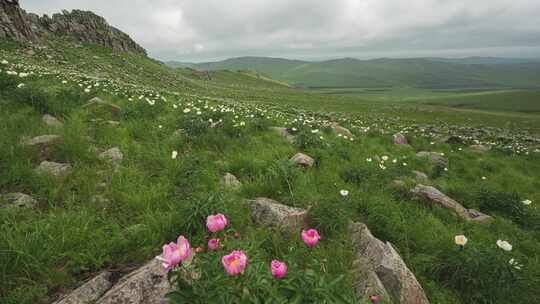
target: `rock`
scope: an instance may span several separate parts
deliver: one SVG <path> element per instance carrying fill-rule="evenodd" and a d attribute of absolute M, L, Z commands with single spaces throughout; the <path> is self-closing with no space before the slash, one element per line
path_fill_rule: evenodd
<path fill-rule="evenodd" d="M 336 123 L 332 123 L 331 126 L 332 130 L 337 134 L 339 134 L 343 136 L 352 137 L 353 137 L 353 134 L 348 129 L 343 127 Z"/>
<path fill-rule="evenodd" d="M 39 203 L 29 195 L 22 193 L 8 193 L 10 194 L 0 195 L 0 209 L 4 209 L 26 208 L 33 208 Z"/>
<path fill-rule="evenodd" d="M 120 119 L 121 114 L 122 110 L 120 107 L 114 104 L 104 101 L 98 97 L 94 97 L 86 104 L 82 106 L 84 108 L 91 112 L 98 113 L 103 112 L 109 115 L 116 120 Z"/>
<path fill-rule="evenodd" d="M 492 146 L 482 145 L 478 144 L 480 145 L 472 145 L 468 148 L 472 151 L 478 153 L 485 153 L 490 151 Z"/>
<path fill-rule="evenodd" d="M 72 166 L 69 164 L 60 163 L 45 161 L 44 161 L 36 168 L 36 172 L 39 174 L 45 174 L 50 175 L 57 178 L 63 178 L 70 174 L 72 170 Z"/>
<path fill-rule="evenodd" d="M 11 39 L 20 42 L 34 42 L 38 40 L 32 29 L 26 17 L 26 13 L 20 8 L 18 0 L 0 0 L 0 40 Z"/>
<path fill-rule="evenodd" d="M 295 163 L 304 167 L 309 168 L 313 166 L 314 164 L 314 159 L 309 156 L 302 153 L 298 153 L 289 160 Z"/>
<path fill-rule="evenodd" d="M 271 129 L 277 133 L 280 136 L 286 139 L 289 143 L 294 144 L 296 139 L 296 137 L 289 132 L 287 128 L 281 127 L 272 127 Z"/>
<path fill-rule="evenodd" d="M 125 276 L 100 298 L 94 303 L 99 304 L 163 304 L 167 303 L 164 297 L 168 292 L 173 291 L 169 283 L 166 275 L 162 270 L 160 262 L 154 259 L 149 262 L 138 269 Z"/>
<path fill-rule="evenodd" d="M 416 153 L 417 157 L 425 158 L 429 159 L 427 160 L 436 167 L 441 169 L 447 167 L 448 165 L 448 161 L 445 157 L 440 154 L 442 153 L 432 152 L 427 152 L 423 151 Z"/>
<path fill-rule="evenodd" d="M 0 0 L 0 39 L 9 38 L 21 42 L 36 42 L 51 35 L 62 36 L 68 36 L 78 42 L 93 44 L 97 44 L 112 49 L 116 51 L 127 52 L 146 56 L 146 50 L 139 45 L 126 34 L 114 27 L 109 25 L 105 19 L 89 11 L 74 10 L 70 12 L 65 10 L 50 17 L 46 15 L 41 17 L 35 14 L 30 13 L 28 14 L 20 8 L 18 0 Z"/>
<path fill-rule="evenodd" d="M 399 133 L 398 133 L 393 136 L 393 141 L 395 145 L 402 146 L 409 146 L 408 140 L 407 139 L 403 134 Z"/>
<path fill-rule="evenodd" d="M 40 135 L 42 136 L 37 136 L 33 138 L 26 140 L 23 141 L 23 145 L 26 146 L 36 146 L 42 148 L 40 149 L 45 149 L 49 148 L 53 145 L 62 141 L 62 137 L 58 135 Z"/>
<path fill-rule="evenodd" d="M 56 118 L 48 114 L 44 114 L 46 115 L 43 115 L 42 120 L 45 124 L 46 125 L 52 127 L 60 127 L 64 124 L 61 122 Z"/>
<path fill-rule="evenodd" d="M 415 180 L 420 183 L 424 182 L 428 182 L 429 181 L 429 177 L 424 172 L 413 170 L 412 172 L 415 176 Z"/>
<path fill-rule="evenodd" d="M 299 232 L 304 227 L 306 227 L 309 221 L 308 215 L 308 211 L 304 209 L 287 206 L 268 198 L 257 198 L 254 200 L 248 200 L 247 203 L 251 211 L 251 219 L 258 225 L 268 227 L 273 227 L 293 233 Z"/>
<path fill-rule="evenodd" d="M 119 166 L 123 160 L 123 154 L 119 148 L 120 147 L 114 147 L 112 148 L 107 150 L 99 154 L 99 158 L 107 161 L 116 166 Z"/>
<path fill-rule="evenodd" d="M 451 144 L 462 144 L 465 142 L 463 138 L 460 136 L 455 135 L 452 135 L 445 137 L 440 140 L 444 143 Z"/>
<path fill-rule="evenodd" d="M 241 187 L 242 185 L 240 181 L 232 174 L 228 172 L 222 177 L 221 182 L 221 186 L 226 189 L 231 189 L 235 190 Z"/>
<path fill-rule="evenodd" d="M 473 209 L 468 209 L 464 208 L 461 204 L 454 200 L 450 198 L 434 187 L 418 184 L 411 192 L 418 198 L 438 205 L 444 208 L 452 210 L 460 217 L 466 220 L 481 223 L 486 223 L 491 221 L 493 217 L 491 217 Z"/>
<path fill-rule="evenodd" d="M 113 284 L 111 279 L 112 275 L 110 272 L 104 271 L 72 292 L 70 294 L 56 302 L 53 304 L 88 304 L 93 303 L 97 300 L 111 288 Z"/>
<path fill-rule="evenodd" d="M 408 268 L 390 242 L 385 243 L 373 236 L 367 226 L 361 223 L 351 223 L 349 227 L 354 254 L 353 257 L 353 285 L 356 297 L 359 301 L 363 301 L 371 295 L 378 295 L 382 297 L 384 303 L 421 304 L 427 304 L 429 302 L 421 286 L 414 275 Z"/>

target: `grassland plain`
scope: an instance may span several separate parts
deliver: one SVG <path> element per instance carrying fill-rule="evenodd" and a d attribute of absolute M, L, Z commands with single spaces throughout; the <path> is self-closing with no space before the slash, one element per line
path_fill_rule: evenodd
<path fill-rule="evenodd" d="M 48 47 L 29 52 L 26 46 L 3 43 L 0 47 L 0 70 L 0 193 L 25 192 L 39 201 L 32 209 L 0 209 L 0 302 L 5 303 L 46 303 L 103 269 L 123 270 L 160 254 L 160 246 L 183 233 L 194 246 L 205 242 L 204 219 L 208 214 L 225 213 L 242 236 L 239 245 L 258 259 L 287 259 L 292 277 L 304 257 L 289 249 L 299 238 L 253 226 L 241 201 L 246 198 L 269 197 L 290 206 L 310 208 L 315 227 L 323 237 L 314 254 L 325 262 L 316 268 L 315 278 L 297 291 L 306 302 L 330 302 L 335 294 L 353 304 L 350 243 L 347 231 L 348 220 L 365 222 L 377 237 L 392 242 L 421 283 L 432 303 L 533 303 L 540 299 L 540 208 L 540 165 L 538 149 L 539 117 L 532 115 L 528 118 L 472 112 L 455 112 L 421 105 L 381 104 L 352 97 L 307 94 L 276 83 L 241 73 L 215 72 L 208 81 L 190 70 L 174 70 L 145 57 L 117 53 L 95 46 L 74 47 L 68 40 L 50 40 Z M 427 172 L 430 183 L 466 206 L 494 216 L 492 224 L 483 225 L 462 221 L 443 208 L 421 204 L 407 190 L 390 187 L 393 180 L 402 179 L 409 188 L 415 184 L 411 170 Z M 42 159 L 41 151 L 20 145 L 23 138 L 56 133 L 64 138 L 47 151 L 48 159 L 73 165 L 73 173 L 61 182 L 33 171 Z M 104 113 L 94 113 L 81 107 L 95 96 L 122 107 L 119 124 L 110 124 Z M 437 151 L 449 159 L 447 170 L 436 169 L 415 155 L 417 151 Z M 100 159 L 97 152 L 118 146 L 125 157 L 118 168 Z M 223 191 L 218 184 L 224 172 L 232 172 L 243 184 L 238 192 Z M 315 167 L 306 170 L 293 165 L 287 160 L 299 150 L 315 158 Z M 293 145 L 270 130 L 270 126 L 286 126 L 297 138 Z M 399 148 L 393 144 L 392 135 L 398 131 L 407 135 L 413 148 Z M 353 138 L 334 135 L 328 123 L 334 121 L 351 130 Z M 64 127 L 43 127 L 42 114 L 51 114 L 63 121 Z M 481 155 L 467 148 L 472 143 L 491 144 L 494 149 Z M 463 144 L 446 144 L 439 140 L 447 135 L 463 135 Z M 454 236 L 464 234 L 469 240 L 462 250 L 454 244 Z M 506 252 L 496 245 L 497 240 L 508 240 L 514 248 Z M 270 277 L 267 272 L 248 267 L 248 272 Z M 332 281 L 342 276 L 338 284 L 321 284 Z M 339 195 L 342 189 L 350 190 L 348 196 Z M 180 136 L 171 136 L 179 129 L 184 130 Z M 170 157 L 173 150 L 178 152 L 178 158 Z"/>

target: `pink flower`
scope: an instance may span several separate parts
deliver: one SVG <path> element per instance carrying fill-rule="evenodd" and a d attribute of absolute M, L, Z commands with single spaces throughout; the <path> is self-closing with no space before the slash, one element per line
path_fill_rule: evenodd
<path fill-rule="evenodd" d="M 211 215 L 207 217 L 207 221 L 206 225 L 209 231 L 213 233 L 218 232 L 223 230 L 227 224 L 227 221 L 226 217 L 222 214 L 217 214 L 215 215 Z"/>
<path fill-rule="evenodd" d="M 196 246 L 195 252 L 198 253 L 202 253 L 204 252 L 204 248 L 200 246 L 198 246 L 197 248 Z"/>
<path fill-rule="evenodd" d="M 371 295 L 369 298 L 369 299 L 371 302 L 371 303 L 375 304 L 379 304 L 381 300 L 381 297 L 377 295 Z"/>
<path fill-rule="evenodd" d="M 162 255 L 158 258 L 161 262 L 165 272 L 169 272 L 171 270 L 183 261 L 189 257 L 190 253 L 190 246 L 188 240 L 183 237 L 185 236 L 180 236 L 177 241 L 177 243 L 172 242 L 163 246 L 163 250 Z"/>
<path fill-rule="evenodd" d="M 286 276 L 287 272 L 287 265 L 283 262 L 281 262 L 277 260 L 273 260 L 271 263 L 271 273 L 274 278 L 278 280 L 280 280 Z"/>
<path fill-rule="evenodd" d="M 247 257 L 243 251 L 233 251 L 228 255 L 222 256 L 222 263 L 225 269 L 229 276 L 235 276 L 239 274 L 243 273 L 247 265 Z"/>
<path fill-rule="evenodd" d="M 315 229 L 311 229 L 307 230 L 302 230 L 301 235 L 301 237 L 304 243 L 309 247 L 314 247 L 318 243 L 320 239 L 320 235 L 318 233 Z"/>
<path fill-rule="evenodd" d="M 208 247 L 209 251 L 214 251 L 218 249 L 219 247 L 219 239 L 210 239 L 208 242 Z"/>

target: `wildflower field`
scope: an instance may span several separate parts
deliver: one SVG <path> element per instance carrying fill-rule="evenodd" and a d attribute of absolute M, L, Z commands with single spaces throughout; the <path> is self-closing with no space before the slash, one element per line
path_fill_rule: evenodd
<path fill-rule="evenodd" d="M 175 287 L 168 296 L 173 303 L 393 303 L 392 296 L 374 293 L 359 297 L 355 290 L 354 249 L 350 232 L 350 222 L 364 223 L 376 238 L 391 243 L 423 288 L 430 303 L 538 303 L 540 297 L 540 115 L 468 111 L 418 104 L 411 105 L 366 101 L 353 97 L 325 95 L 301 92 L 274 81 L 228 71 L 211 72 L 211 79 L 202 79 L 189 69 L 173 69 L 146 57 L 117 53 L 95 46 L 76 46 L 62 39 L 51 39 L 46 47 L 28 52 L 28 47 L 0 41 L 0 194 L 23 193 L 32 197 L 16 208 L 0 207 L 0 303 L 51 303 L 105 269 L 120 277 L 149 260 L 157 260 Z M 275 220 L 260 224 L 247 206 L 249 199 L 266 198 L 307 212 L 310 220 L 296 229 L 278 229 Z M 419 197 L 420 185 L 439 191 L 464 207 L 457 212 Z M 58 177 L 43 172 L 45 164 L 57 164 Z M 43 134 L 55 140 L 44 143 Z M 481 223 L 479 214 L 490 217 Z"/>

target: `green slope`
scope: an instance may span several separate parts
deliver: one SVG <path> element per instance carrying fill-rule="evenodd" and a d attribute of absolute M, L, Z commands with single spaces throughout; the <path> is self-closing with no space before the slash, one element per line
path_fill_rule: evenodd
<path fill-rule="evenodd" d="M 540 84 L 540 62 L 536 61 L 525 62 L 520 60 L 481 58 L 467 58 L 459 60 L 432 58 L 359 60 L 348 58 L 316 62 L 310 62 L 275 58 L 253 57 L 239 57 L 218 62 L 195 64 L 195 68 L 201 70 L 253 70 L 283 81 L 295 86 L 311 88 L 332 87 L 336 88 L 397 87 L 409 86 L 422 88 L 439 89 L 474 88 L 538 88 Z"/>

